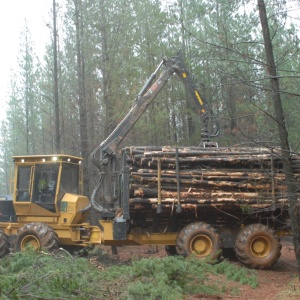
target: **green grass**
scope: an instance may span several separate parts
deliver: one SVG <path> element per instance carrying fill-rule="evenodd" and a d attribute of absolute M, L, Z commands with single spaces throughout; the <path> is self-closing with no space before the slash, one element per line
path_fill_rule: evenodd
<path fill-rule="evenodd" d="M 247 284 L 253 287 L 257 287 L 257 279 L 254 271 L 238 267 L 226 261 L 216 264 L 191 258 L 174 257 L 154 258 L 136 260 L 126 265 L 111 265 L 108 256 L 102 253 L 97 253 L 98 257 L 104 261 L 105 268 L 100 270 L 94 266 L 85 258 L 72 257 L 64 251 L 60 251 L 55 254 L 43 253 L 37 253 L 29 249 L 28 251 L 16 253 L 0 260 L 0 299 L 62 299 L 121 299 L 131 300 L 136 299 L 163 299 L 172 300 L 182 299 L 188 295 L 197 294 L 221 294 L 229 291 L 228 281 L 234 281 L 240 284 Z M 233 287 L 232 293 L 237 294 L 237 288 Z"/>

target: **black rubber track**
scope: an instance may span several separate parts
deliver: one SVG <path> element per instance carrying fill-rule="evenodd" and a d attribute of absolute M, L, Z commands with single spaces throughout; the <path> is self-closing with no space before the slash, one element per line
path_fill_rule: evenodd
<path fill-rule="evenodd" d="M 281 254 L 281 245 L 278 238 L 274 235 L 274 231 L 267 226 L 262 224 L 251 224 L 241 229 L 236 238 L 235 243 L 235 252 L 237 257 L 239 261 L 245 265 L 250 268 L 259 269 L 264 269 L 269 268 L 275 264 L 279 258 Z M 252 250 L 251 246 L 254 242 L 259 240 L 268 245 L 266 250 L 260 254 Z"/>

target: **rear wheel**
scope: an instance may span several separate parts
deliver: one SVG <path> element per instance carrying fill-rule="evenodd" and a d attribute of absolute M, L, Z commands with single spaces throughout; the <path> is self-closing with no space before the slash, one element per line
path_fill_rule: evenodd
<path fill-rule="evenodd" d="M 201 222 L 200 222 L 190 224 L 182 229 L 177 237 L 176 244 L 176 249 L 178 254 L 185 256 L 193 255 L 198 258 L 204 258 L 209 257 L 212 259 L 219 259 L 221 254 L 221 247 L 220 238 L 218 232 L 211 225 Z"/>
<path fill-rule="evenodd" d="M 0 258 L 2 258 L 7 255 L 10 251 L 9 249 L 10 245 L 8 237 L 1 229 L 0 232 Z"/>
<path fill-rule="evenodd" d="M 274 265 L 277 261 L 281 254 L 281 245 L 279 242 L 278 238 L 274 235 L 274 231 L 269 228 L 269 227 L 262 224 L 251 224 L 242 229 L 238 234 L 235 241 L 235 251 L 236 255 L 240 262 L 241 262 L 249 268 L 264 269 L 268 268 Z"/>
<path fill-rule="evenodd" d="M 18 229 L 14 247 L 14 251 L 23 251 L 27 247 L 31 247 L 37 251 L 43 250 L 50 251 L 48 252 L 58 249 L 59 243 L 57 235 L 53 229 L 47 225 L 43 223 L 31 223 L 25 225 L 19 229 Z"/>

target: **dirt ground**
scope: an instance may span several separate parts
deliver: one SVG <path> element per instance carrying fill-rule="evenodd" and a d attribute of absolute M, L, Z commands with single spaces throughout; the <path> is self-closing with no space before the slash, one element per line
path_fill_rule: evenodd
<path fill-rule="evenodd" d="M 271 269 L 265 270 L 256 270 L 259 281 L 259 286 L 254 289 L 247 285 L 239 286 L 234 294 L 230 293 L 220 296 L 213 296 L 209 297 L 201 295 L 196 295 L 193 297 L 186 298 L 186 300 L 190 299 L 215 300 L 243 299 L 252 300 L 262 299 L 265 300 L 289 300 L 300 299 L 300 285 L 297 275 L 295 255 L 293 249 L 292 239 L 286 238 L 281 241 L 282 247 L 281 256 L 276 264 Z M 122 247 L 118 247 L 118 255 L 113 255 L 110 247 L 104 247 L 105 251 L 109 254 L 111 258 L 117 261 L 122 260 L 129 260 L 135 257 L 162 257 L 166 256 L 164 247 L 145 246 L 141 247 L 133 246 L 132 247 L 126 246 Z M 239 264 L 239 263 L 234 257 L 230 257 L 230 261 Z"/>
<path fill-rule="evenodd" d="M 241 286 L 239 295 L 233 296 L 228 295 L 221 298 L 222 300 L 229 299 L 241 299 L 254 300 L 260 299 L 269 300 L 300 299 L 300 286 L 298 278 L 294 248 L 291 239 L 287 238 L 281 241 L 282 245 L 281 256 L 276 264 L 271 269 L 265 270 L 257 270 L 259 282 L 259 286 L 254 289 L 248 286 Z"/>

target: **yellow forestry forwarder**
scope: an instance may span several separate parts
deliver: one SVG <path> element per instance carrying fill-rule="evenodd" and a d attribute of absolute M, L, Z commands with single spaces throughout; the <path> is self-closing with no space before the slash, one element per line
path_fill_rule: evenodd
<path fill-rule="evenodd" d="M 269 268 L 279 259 L 281 246 L 276 235 L 279 231 L 288 227 L 286 220 L 288 216 L 285 191 L 280 184 L 282 178 L 281 163 L 276 153 L 267 149 L 230 149 L 218 148 L 216 144 L 210 141 L 210 137 L 217 136 L 220 128 L 213 118 L 207 102 L 201 94 L 192 80 L 180 53 L 169 59 L 164 58 L 138 94 L 130 111 L 110 135 L 96 148 L 91 157 L 100 172 L 99 181 L 90 199 L 82 195 L 82 185 L 81 158 L 67 155 L 14 156 L 14 176 L 13 201 L 0 201 L 0 257 L 6 256 L 12 246 L 14 251 L 22 251 L 28 244 L 35 248 L 51 251 L 63 246 L 124 245 L 164 245 L 168 255 L 180 254 L 184 256 L 193 255 L 200 258 L 210 256 L 218 259 L 223 248 L 234 248 L 239 260 L 247 266 L 253 268 Z M 193 100 L 196 109 L 203 121 L 202 143 L 199 147 L 182 148 L 160 147 L 131 147 L 120 149 L 119 145 L 152 101 L 160 92 L 173 74 L 178 75 Z M 91 209 L 101 215 L 98 226 L 93 226 L 87 221 Z M 163 66 L 163 69 L 157 79 L 157 74 Z"/>

